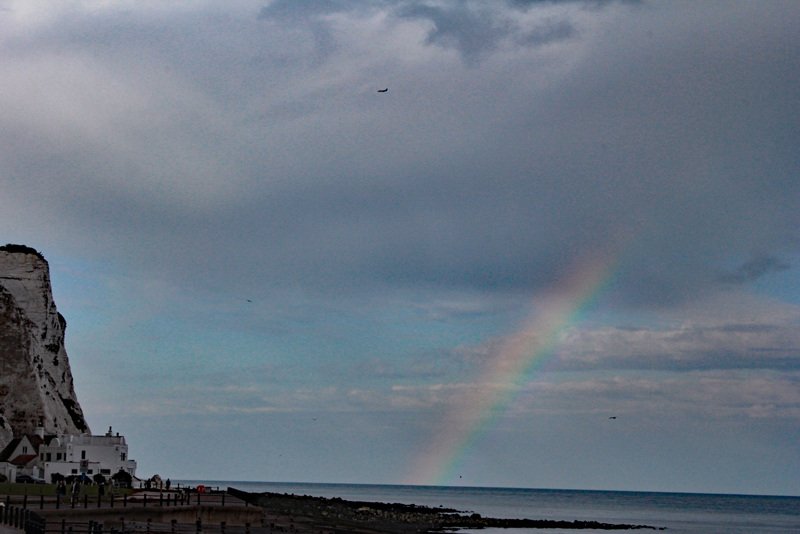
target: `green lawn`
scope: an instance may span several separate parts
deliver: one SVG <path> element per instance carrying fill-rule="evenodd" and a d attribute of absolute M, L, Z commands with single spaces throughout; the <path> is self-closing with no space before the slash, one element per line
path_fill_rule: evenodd
<path fill-rule="evenodd" d="M 5 482 L 0 482 L 0 494 L 5 495 L 21 495 L 40 496 L 38 495 L 52 496 L 56 495 L 56 484 L 29 484 Z M 95 485 L 85 485 L 81 487 L 81 495 L 97 496 L 98 487 Z M 125 493 L 129 494 L 133 491 L 129 489 L 117 489 L 120 496 Z M 67 485 L 67 491 L 71 491 L 71 485 Z M 108 487 L 106 487 L 106 497 L 108 497 Z"/>

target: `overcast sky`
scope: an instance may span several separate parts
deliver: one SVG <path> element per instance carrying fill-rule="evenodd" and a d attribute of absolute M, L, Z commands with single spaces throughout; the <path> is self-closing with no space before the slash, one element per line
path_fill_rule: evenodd
<path fill-rule="evenodd" d="M 49 261 L 57 306 L 68 322 L 67 343 L 79 401 L 95 434 L 112 425 L 127 437 L 140 474 L 198 479 L 430 484 L 800 495 L 800 31 L 800 5 L 795 1 L 582 1 L 356 0 L 187 2 L 174 0 L 88 1 L 0 0 L 0 240 L 39 249 Z"/>

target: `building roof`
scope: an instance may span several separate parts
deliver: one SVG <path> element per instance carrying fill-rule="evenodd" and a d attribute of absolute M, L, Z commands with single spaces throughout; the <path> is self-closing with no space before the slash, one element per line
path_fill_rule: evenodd
<path fill-rule="evenodd" d="M 5 462 L 9 461 L 9 458 L 16 448 L 21 440 L 21 438 L 13 438 L 0 453 L 0 462 Z"/>
<path fill-rule="evenodd" d="M 20 466 L 24 466 L 28 464 L 32 460 L 37 458 L 37 454 L 29 455 L 19 455 L 8 462 Z"/>
<path fill-rule="evenodd" d="M 43 438 L 36 434 L 26 434 L 21 437 L 13 438 L 0 453 L 0 462 L 5 462 L 18 463 L 14 460 L 10 460 L 11 455 L 13 454 L 23 438 L 27 438 L 33 449 L 33 457 L 38 455 L 40 447 L 44 444 L 49 444 L 57 435 L 45 435 Z M 17 456 L 21 457 L 22 455 Z"/>

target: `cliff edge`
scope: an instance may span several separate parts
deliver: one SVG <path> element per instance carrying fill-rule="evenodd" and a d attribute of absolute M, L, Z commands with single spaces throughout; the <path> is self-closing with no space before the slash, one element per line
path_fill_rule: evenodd
<path fill-rule="evenodd" d="M 39 425 L 43 426 L 46 434 L 68 433 L 68 434 L 90 433 L 74 390 L 73 380 L 64 343 L 66 320 L 58 311 L 53 300 L 48 263 L 40 253 L 33 249 L 22 245 L 0 246 L 0 448 L 4 447 L 15 435 L 32 434 Z"/>

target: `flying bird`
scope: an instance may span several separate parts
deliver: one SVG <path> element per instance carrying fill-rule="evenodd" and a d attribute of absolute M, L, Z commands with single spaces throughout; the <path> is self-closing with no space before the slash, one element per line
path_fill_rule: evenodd
<path fill-rule="evenodd" d="M 609 417 L 609 419 L 617 419 L 617 418 L 616 416 L 613 416 Z"/>
<path fill-rule="evenodd" d="M 388 91 L 388 88 L 380 90 L 378 90 L 379 93 L 383 93 Z"/>

